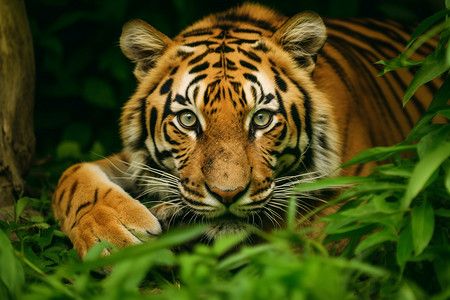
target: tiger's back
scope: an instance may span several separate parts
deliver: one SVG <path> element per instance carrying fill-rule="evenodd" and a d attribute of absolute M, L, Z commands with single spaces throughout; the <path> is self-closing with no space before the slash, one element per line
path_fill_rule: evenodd
<path fill-rule="evenodd" d="M 397 25 L 370 20 L 360 21 L 326 20 L 328 35 L 321 19 L 312 12 L 301 13 L 289 19 L 259 5 L 247 4 L 240 7 L 204 18 L 171 39 L 141 20 L 133 21 L 124 26 L 121 41 L 122 52 L 136 64 L 135 74 L 139 82 L 137 90 L 124 107 L 121 119 L 121 135 L 124 145 L 124 151 L 108 159 L 74 166 L 63 174 L 53 199 L 55 215 L 81 255 L 94 244 L 106 239 L 120 247 L 148 240 L 168 227 L 199 222 L 209 225 L 204 237 L 211 239 L 229 233 L 246 231 L 249 223 L 264 230 L 282 225 L 289 197 L 297 197 L 299 214 L 326 201 L 313 195 L 297 194 L 293 188 L 300 183 L 335 175 L 339 165 L 364 149 L 375 146 L 388 145 L 401 141 L 430 100 L 435 86 L 422 90 L 407 110 L 401 110 L 401 94 L 412 75 L 408 73 L 394 73 L 382 78 L 375 78 L 379 71 L 372 62 L 393 56 L 400 52 L 409 34 Z M 345 174 L 368 174 L 368 165 L 346 169 Z M 136 199 L 146 195 L 153 206 L 150 211 Z"/>
<path fill-rule="evenodd" d="M 342 142 L 345 146 L 342 154 L 343 162 L 347 161 L 362 150 L 377 146 L 389 146 L 401 142 L 407 135 L 414 124 L 425 111 L 442 81 L 436 80 L 419 89 L 407 105 L 403 108 L 402 101 L 404 92 L 414 76 L 414 70 L 390 72 L 380 77 L 381 66 L 374 63 L 378 61 L 391 59 L 402 52 L 412 32 L 412 28 L 390 20 L 358 19 L 341 20 L 335 19 L 327 19 L 326 23 L 328 34 L 327 42 L 318 57 L 317 65 L 314 76 L 314 80 L 327 95 L 333 95 L 332 99 L 339 116 L 337 120 L 340 129 Z M 417 51 L 412 58 L 416 60 L 422 59 L 432 52 L 437 43 L 432 41 Z M 362 175 L 367 174 L 369 166 L 358 166 L 344 171 L 351 175 Z M 331 80 L 329 74 L 335 75 Z"/>

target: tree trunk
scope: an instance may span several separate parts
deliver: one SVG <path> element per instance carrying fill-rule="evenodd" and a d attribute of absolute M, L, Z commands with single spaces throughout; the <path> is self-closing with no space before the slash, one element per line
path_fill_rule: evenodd
<path fill-rule="evenodd" d="M 35 79 L 35 70 L 32 40 L 25 8 L 23 0 L 0 0 L 0 208 L 13 204 L 20 195 L 24 187 L 23 177 L 29 169 L 34 153 L 35 140 L 33 126 L 34 89 Z"/>

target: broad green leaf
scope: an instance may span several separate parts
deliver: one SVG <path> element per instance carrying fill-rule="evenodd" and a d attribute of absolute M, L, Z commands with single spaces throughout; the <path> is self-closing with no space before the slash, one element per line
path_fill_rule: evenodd
<path fill-rule="evenodd" d="M 19 260 L 15 256 L 13 248 L 8 238 L 2 230 L 0 230 L 0 282 L 1 280 L 0 286 L 4 286 L 8 290 L 8 294 L 12 296 L 13 299 L 20 299 L 20 295 L 25 283 L 25 277 L 24 270 Z"/>
<path fill-rule="evenodd" d="M 408 222 L 401 232 L 398 238 L 396 256 L 398 265 L 399 265 L 402 271 L 403 271 L 404 268 L 406 263 L 411 257 L 414 250 L 414 247 L 412 233 L 412 228 L 411 223 L 409 220 Z"/>
<path fill-rule="evenodd" d="M 412 175 L 409 182 L 405 195 L 402 200 L 402 207 L 406 209 L 409 207 L 411 202 L 417 195 L 424 186 L 430 177 L 442 163 L 445 160 L 450 156 L 450 141 L 444 141 L 438 145 L 435 149 L 429 152 L 419 161 L 415 167 Z"/>
<path fill-rule="evenodd" d="M 149 270 L 150 266 L 160 260 L 168 261 L 167 260 L 173 261 L 173 253 L 167 249 L 162 249 L 144 256 L 139 256 L 132 259 L 124 260 L 116 264 L 112 273 L 104 282 L 103 287 L 107 290 L 116 290 L 119 285 L 121 293 L 138 292 L 139 286 L 142 281 Z"/>
<path fill-rule="evenodd" d="M 380 212 L 389 214 L 397 212 L 401 212 L 400 207 L 400 201 L 398 200 L 395 202 L 390 202 L 386 201 L 387 197 L 395 197 L 397 200 L 400 197 L 391 193 L 384 193 L 380 195 L 374 195 L 373 199 L 373 203 L 376 210 Z"/>
<path fill-rule="evenodd" d="M 432 237 L 434 230 L 435 223 L 434 216 L 434 211 L 432 206 L 429 201 L 424 201 L 423 205 L 413 207 L 411 218 L 412 232 L 413 241 L 414 247 L 414 251 L 416 256 L 422 253 L 423 251 L 428 245 Z"/>
<path fill-rule="evenodd" d="M 151 252 L 176 246 L 181 245 L 198 237 L 204 232 L 206 226 L 192 226 L 194 227 L 172 230 L 164 234 L 154 241 L 144 243 L 124 248 L 114 252 L 107 256 L 98 259 L 99 253 L 92 255 L 87 254 L 84 261 L 81 265 L 74 266 L 74 270 L 91 270 L 115 264 L 130 257 L 136 257 L 146 255 Z M 100 253 L 104 246 L 103 244 L 99 249 Z"/>
<path fill-rule="evenodd" d="M 253 247 L 244 248 L 243 250 L 237 253 L 231 255 L 219 262 L 216 268 L 219 272 L 230 271 L 238 268 L 248 263 L 250 257 L 255 256 L 261 255 L 270 251 L 274 250 L 274 245 L 270 244 L 264 244 L 260 245 L 256 245 Z"/>
<path fill-rule="evenodd" d="M 214 241 L 213 252 L 215 255 L 219 256 L 224 254 L 246 240 L 247 239 L 249 234 L 245 232 L 241 233 L 238 233 L 224 236 L 219 238 Z"/>
<path fill-rule="evenodd" d="M 418 142 L 417 147 L 417 151 L 420 158 L 422 158 L 435 149 L 441 144 L 447 140 L 450 141 L 450 123 L 445 125 L 441 125 L 431 132 L 426 135 Z"/>
<path fill-rule="evenodd" d="M 352 166 L 351 165 L 384 160 L 406 151 L 416 151 L 416 145 L 397 145 L 390 147 L 377 147 L 365 150 L 356 155 L 356 156 L 346 163 L 343 164 L 342 167 Z"/>
<path fill-rule="evenodd" d="M 296 214 L 297 216 L 296 202 L 297 200 L 293 197 L 292 196 L 289 200 L 289 202 L 287 212 L 287 222 L 286 222 L 288 231 L 289 230 L 295 230 L 296 225 L 295 224 Z"/>
<path fill-rule="evenodd" d="M 385 242 L 388 241 L 396 241 L 397 237 L 395 233 L 391 229 L 387 228 L 384 228 L 379 231 L 369 235 L 359 244 L 355 250 L 356 255 L 357 254 L 371 247 L 376 245 L 380 245 Z"/>
<path fill-rule="evenodd" d="M 407 166 L 397 166 L 393 164 L 386 164 L 376 168 L 374 169 L 381 174 L 389 176 L 401 177 L 408 178 L 412 175 L 413 167 L 409 165 Z"/>
<path fill-rule="evenodd" d="M 412 60 L 402 53 L 395 58 L 390 60 L 381 60 L 376 62 L 376 64 L 380 64 L 384 66 L 383 70 L 376 76 L 382 76 L 388 72 L 403 68 L 408 68 L 420 65 L 421 65 L 425 62 L 423 60 L 419 61 L 416 61 Z"/>
<path fill-rule="evenodd" d="M 352 184 L 364 182 L 372 180 L 370 178 L 358 177 L 338 177 L 334 178 L 327 178 L 318 180 L 314 182 L 308 182 L 299 184 L 295 187 L 295 191 L 300 193 L 303 192 L 318 190 L 327 188 L 336 187 Z"/>
<path fill-rule="evenodd" d="M 443 162 L 442 166 L 444 170 L 445 174 L 444 184 L 447 191 L 450 195 L 450 161 L 448 160 L 447 160 Z"/>
<path fill-rule="evenodd" d="M 433 264 L 436 274 L 436 276 L 440 284 L 442 290 L 446 291 L 446 297 L 438 298 L 435 299 L 450 299 L 450 260 L 446 257 L 440 256 L 442 257 L 436 257 L 433 262 Z"/>
<path fill-rule="evenodd" d="M 440 23 L 431 28 L 425 33 L 417 39 L 415 41 L 411 46 L 406 52 L 405 54 L 409 57 L 414 54 L 414 52 L 418 49 L 426 42 L 430 39 L 434 37 L 446 29 L 446 25 L 444 21 Z M 438 45 L 436 48 L 437 51 L 440 51 L 442 45 Z M 431 56 L 433 55 L 429 55 L 429 57 Z"/>
<path fill-rule="evenodd" d="M 407 144 L 415 141 L 419 139 L 433 131 L 436 130 L 442 126 L 442 124 L 430 124 L 433 118 L 438 114 L 442 115 L 446 114 L 449 109 L 445 106 L 441 106 L 436 108 L 432 110 L 428 110 L 418 121 L 414 127 L 410 132 L 406 140 L 401 144 Z"/>
<path fill-rule="evenodd" d="M 431 111 L 436 109 L 437 108 L 441 108 L 446 106 L 448 101 L 450 98 L 450 77 L 447 77 L 444 82 L 438 90 L 434 96 L 432 101 L 429 106 L 428 111 Z"/>
<path fill-rule="evenodd" d="M 405 48 L 404 53 L 418 37 L 425 33 L 428 29 L 439 21 L 443 19 L 448 13 L 448 9 L 444 9 L 440 11 L 439 11 L 431 16 L 422 21 L 417 27 L 412 34 Z"/>
<path fill-rule="evenodd" d="M 428 58 L 416 73 L 410 84 L 406 90 L 403 99 L 403 105 L 407 105 L 406 104 L 418 88 L 426 83 L 439 76 L 450 69 L 450 59 L 447 59 L 447 55 L 444 51 L 440 51 L 433 56 L 429 56 Z"/>
<path fill-rule="evenodd" d="M 31 201 L 31 198 L 27 197 L 21 197 L 17 202 L 15 206 L 15 221 L 18 222 L 20 216 L 23 211 L 26 207 Z"/>

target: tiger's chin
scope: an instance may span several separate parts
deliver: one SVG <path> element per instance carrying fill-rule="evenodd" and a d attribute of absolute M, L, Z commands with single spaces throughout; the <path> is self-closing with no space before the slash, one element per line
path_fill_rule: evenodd
<path fill-rule="evenodd" d="M 204 235 L 204 237 L 209 241 L 213 241 L 220 238 L 231 235 L 243 235 L 248 236 L 250 232 L 249 233 L 249 228 L 248 224 L 239 221 L 231 220 L 222 220 L 224 221 L 210 220 L 212 221 L 208 224 L 208 222 L 204 222 L 208 225 Z"/>
<path fill-rule="evenodd" d="M 216 217 L 209 218 L 203 215 L 199 215 L 192 212 L 187 212 L 174 205 L 161 204 L 151 208 L 150 210 L 160 222 L 163 230 L 168 230 L 169 228 L 182 227 L 186 227 L 198 224 L 202 225 L 206 225 L 206 230 L 200 240 L 209 243 L 210 243 L 218 239 L 231 235 L 242 235 L 242 242 L 248 242 L 253 231 L 252 229 L 257 228 L 259 224 L 249 224 L 248 218 L 239 217 L 229 213 Z"/>

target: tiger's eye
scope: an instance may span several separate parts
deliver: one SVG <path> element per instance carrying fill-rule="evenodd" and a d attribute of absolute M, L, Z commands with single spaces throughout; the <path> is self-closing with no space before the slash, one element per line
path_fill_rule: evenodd
<path fill-rule="evenodd" d="M 257 127 L 262 128 L 263 128 L 269 125 L 271 120 L 272 116 L 270 112 L 266 110 L 261 110 L 257 112 L 256 112 L 253 117 L 253 122 Z"/>
<path fill-rule="evenodd" d="M 194 127 L 197 123 L 197 118 L 195 114 L 193 112 L 189 111 L 183 111 L 178 115 L 178 119 L 181 125 L 186 128 L 190 128 Z"/>

